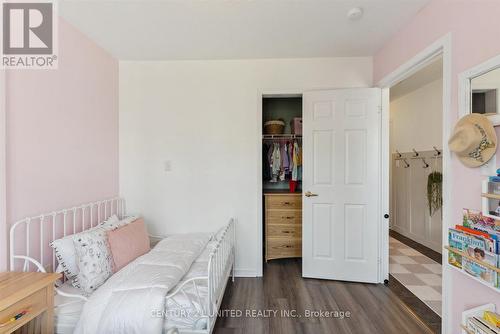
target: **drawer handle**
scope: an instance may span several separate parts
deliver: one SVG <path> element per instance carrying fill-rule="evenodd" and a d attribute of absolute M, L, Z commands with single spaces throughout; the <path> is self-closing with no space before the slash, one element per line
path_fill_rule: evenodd
<path fill-rule="evenodd" d="M 291 202 L 282 202 L 283 205 L 291 205 Z"/>
<path fill-rule="evenodd" d="M 286 219 L 289 220 L 295 218 L 291 216 L 282 216 L 282 219 Z"/>
<path fill-rule="evenodd" d="M 290 233 L 290 231 L 283 231 L 283 233 Z"/>

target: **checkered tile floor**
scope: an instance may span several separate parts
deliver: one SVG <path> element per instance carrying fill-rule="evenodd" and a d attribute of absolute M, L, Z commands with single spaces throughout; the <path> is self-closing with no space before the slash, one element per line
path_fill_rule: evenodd
<path fill-rule="evenodd" d="M 389 260 L 390 274 L 409 290 L 417 297 L 430 307 L 434 312 L 441 316 L 442 300 L 442 266 L 438 263 L 410 247 L 391 237 L 389 243 Z"/>

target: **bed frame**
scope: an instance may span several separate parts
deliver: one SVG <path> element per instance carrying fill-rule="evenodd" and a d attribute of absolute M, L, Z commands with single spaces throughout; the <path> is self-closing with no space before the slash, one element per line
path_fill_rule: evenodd
<path fill-rule="evenodd" d="M 79 206 L 25 218 L 14 223 L 10 229 L 10 271 L 22 271 L 53 272 L 57 265 L 57 260 L 54 250 L 48 245 L 54 240 L 87 230 L 100 224 L 110 217 L 115 213 L 120 219 L 125 217 L 125 201 L 121 198 L 112 198 L 106 200 L 88 203 Z M 197 314 L 193 314 L 188 320 L 193 326 L 201 320 L 206 321 L 206 329 L 178 328 L 171 329 L 167 333 L 188 333 L 199 334 L 212 333 L 228 280 L 231 275 L 234 283 L 235 245 L 235 221 L 233 217 L 219 235 L 219 239 L 213 250 L 209 256 L 207 276 L 194 277 L 186 281 L 175 289 L 167 294 L 166 299 L 175 302 L 177 295 L 189 296 L 187 290 L 196 291 L 195 296 L 188 299 L 191 305 L 201 305 L 201 309 L 197 308 Z M 87 301 L 85 296 L 67 293 L 56 287 L 56 293 L 66 297 L 74 298 L 75 300 L 55 307 L 59 307 L 78 302 Z M 208 297 L 205 301 L 199 292 L 202 287 L 208 288 Z"/>

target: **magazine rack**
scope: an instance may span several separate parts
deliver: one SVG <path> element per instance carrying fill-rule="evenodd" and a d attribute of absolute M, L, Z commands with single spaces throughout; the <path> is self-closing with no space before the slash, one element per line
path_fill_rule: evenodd
<path fill-rule="evenodd" d="M 487 268 L 496 272 L 500 275 L 500 268 L 495 267 L 483 261 L 478 260 L 465 252 L 459 250 L 455 248 L 448 246 L 444 246 L 444 248 L 450 252 L 457 254 L 483 266 Z M 462 273 L 468 277 L 473 279 L 482 284 L 492 289 L 498 293 L 500 293 L 500 289 L 493 286 L 475 277 L 456 267 L 448 263 L 448 267 L 449 266 Z"/>
<path fill-rule="evenodd" d="M 500 268 L 493 266 L 483 261 L 478 260 L 475 258 L 466 253 L 455 248 L 449 246 L 445 246 L 445 250 L 446 248 L 447 250 L 460 255 L 463 257 L 465 257 L 470 260 L 490 269 L 495 271 L 498 273 L 500 273 Z"/>
<path fill-rule="evenodd" d="M 475 334 L 474 330 L 467 327 L 467 323 L 469 318 L 474 317 L 482 317 L 482 316 L 485 310 L 486 311 L 496 312 L 496 308 L 495 304 L 490 303 L 488 304 L 483 305 L 470 309 L 466 310 L 462 312 L 462 320 L 460 326 L 462 330 L 462 334 Z"/>

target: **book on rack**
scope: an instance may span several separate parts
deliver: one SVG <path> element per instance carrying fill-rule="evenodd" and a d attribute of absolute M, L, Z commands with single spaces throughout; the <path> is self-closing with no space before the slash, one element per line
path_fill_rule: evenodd
<path fill-rule="evenodd" d="M 457 254 L 449 256 L 449 263 L 464 270 L 464 271 L 489 284 L 496 287 L 500 287 L 500 275 L 494 270 L 481 263 L 486 263 L 490 266 L 498 268 L 500 263 L 500 222 L 489 217 L 484 216 L 481 212 L 472 210 L 464 209 L 462 225 L 457 225 L 454 229 L 450 229 L 449 238 L 450 246 L 458 249 L 467 254 L 470 258 L 463 257 Z M 454 262 L 461 260 L 461 266 Z"/>
<path fill-rule="evenodd" d="M 500 255 L 500 221 L 493 219 L 489 217 L 483 216 L 481 212 L 470 210 L 464 209 L 463 228 L 469 228 L 476 231 L 482 232 L 487 234 L 487 237 L 495 241 L 495 249 L 493 252 Z"/>
<path fill-rule="evenodd" d="M 494 219 L 489 217 L 483 216 L 481 212 L 467 209 L 463 209 L 463 226 L 471 229 L 484 232 L 490 235 L 490 237 L 496 241 L 496 245 L 497 251 L 500 247 L 499 243 L 500 237 L 500 221 Z"/>
<path fill-rule="evenodd" d="M 472 317 L 468 318 L 467 325 L 468 330 L 475 334 L 500 334 L 500 329 L 496 327 L 493 326 L 482 318 L 474 316 L 475 317 Z"/>
<path fill-rule="evenodd" d="M 469 256 L 470 258 L 465 257 L 449 251 L 449 263 L 454 266 L 463 270 L 469 274 L 483 281 L 492 286 L 497 286 L 497 275 L 496 271 L 489 268 L 480 263 L 479 261 L 489 264 L 490 266 L 497 267 L 498 259 L 496 252 L 496 244 L 494 240 L 487 237 L 489 235 L 479 232 L 479 233 L 472 231 L 470 232 L 459 229 L 455 229 L 449 228 L 449 245 L 454 248 L 461 251 Z"/>

